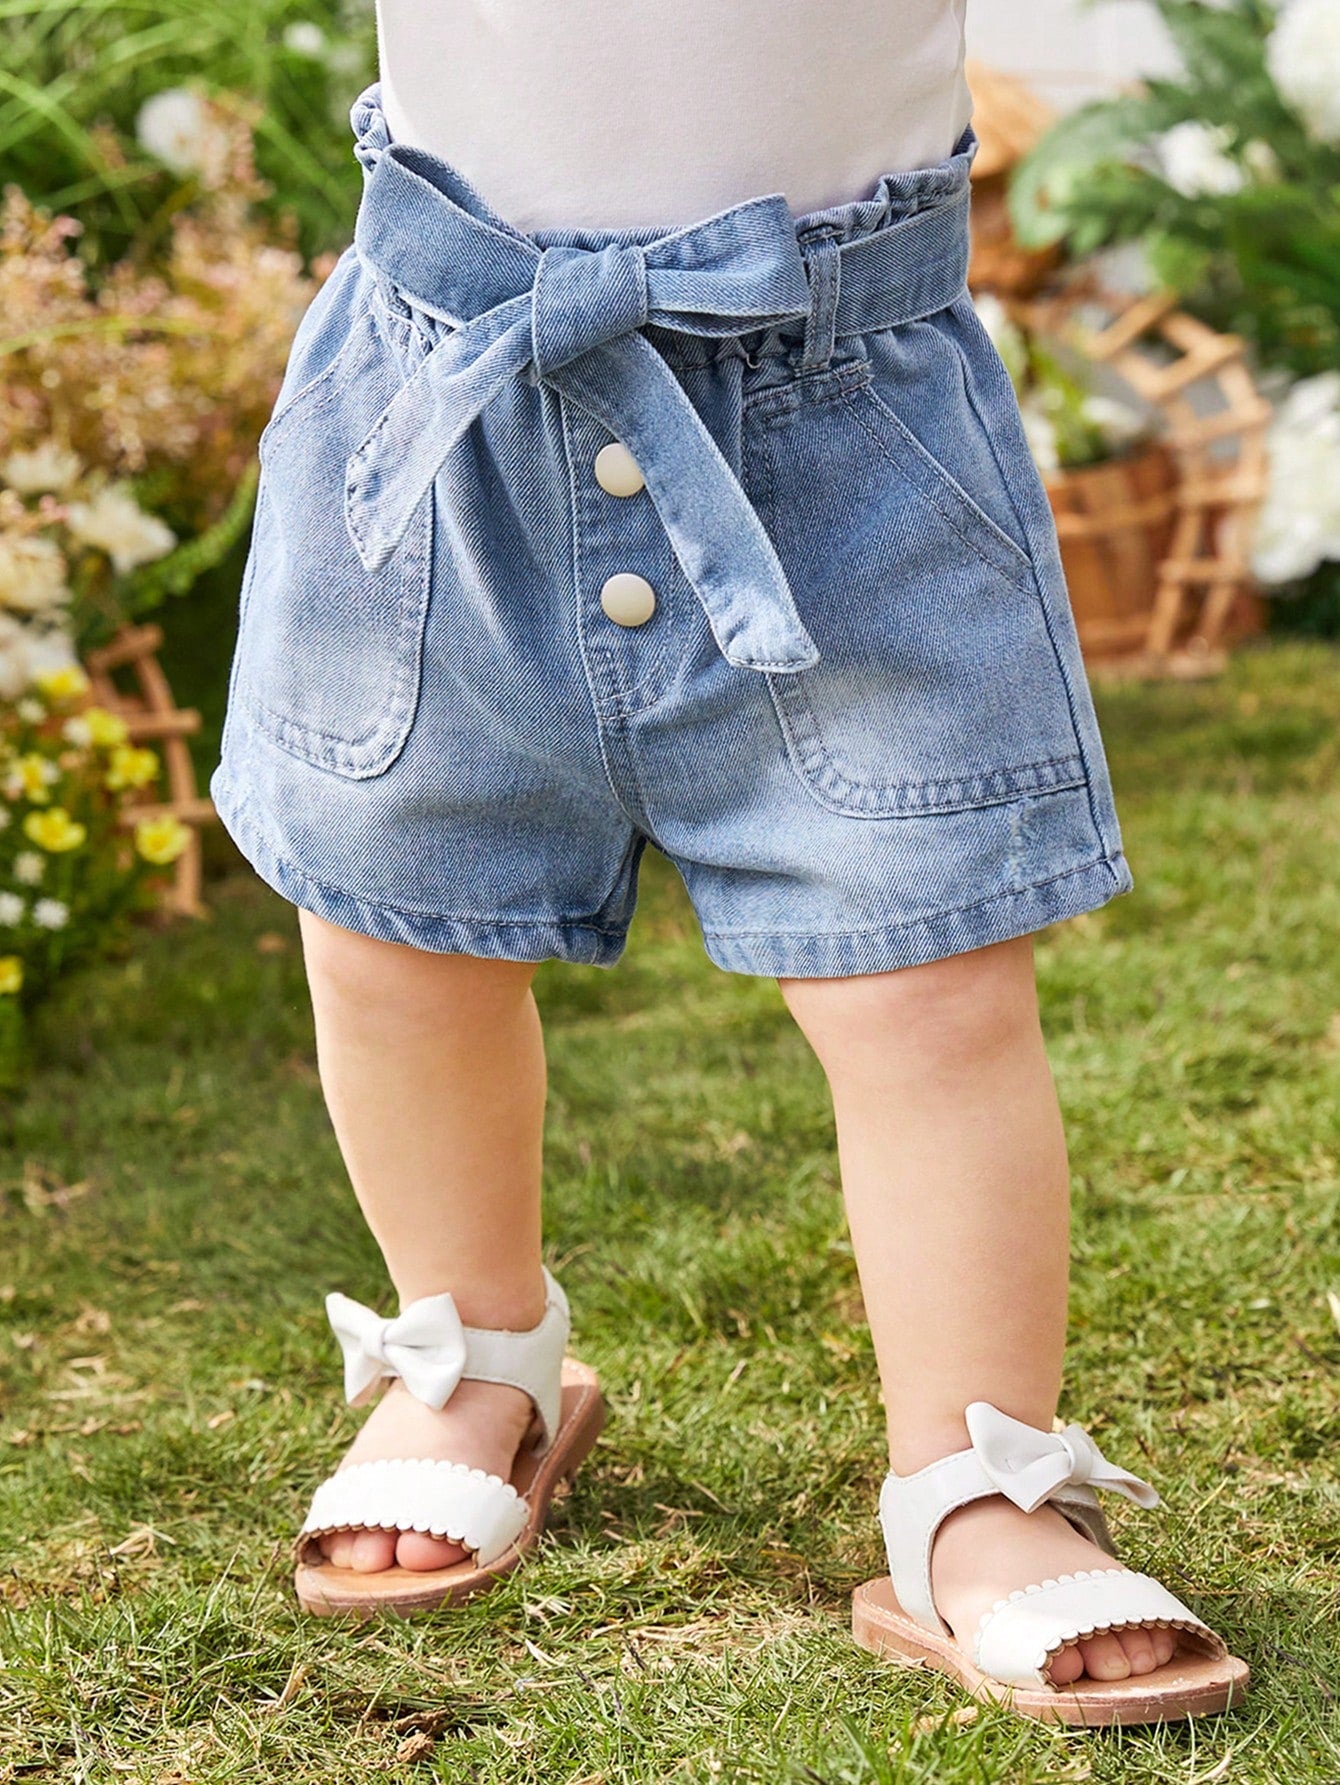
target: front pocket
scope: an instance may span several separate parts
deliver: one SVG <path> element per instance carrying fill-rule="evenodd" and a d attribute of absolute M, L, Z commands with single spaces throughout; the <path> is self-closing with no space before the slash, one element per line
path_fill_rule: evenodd
<path fill-rule="evenodd" d="M 872 338 L 874 377 L 818 402 L 777 406 L 746 417 L 743 466 L 752 499 L 783 563 L 801 618 L 814 639 L 821 661 L 814 668 L 767 678 L 791 760 L 812 796 L 833 810 L 860 817 L 911 816 L 958 811 L 1082 785 L 1085 773 L 1064 674 L 1028 551 L 1005 527 L 1018 522 L 951 346 L 930 321 Z M 932 452 L 905 417 L 935 404 L 933 435 L 956 442 L 955 469 L 971 467 L 971 488 Z M 915 350 L 900 383 L 881 377 L 881 351 L 897 332 L 899 351 Z"/>
<path fill-rule="evenodd" d="M 357 304 L 347 339 L 330 367 L 279 410 L 264 439 L 255 521 L 243 588 L 233 695 L 258 731 L 293 755 L 343 777 L 362 779 L 384 773 L 404 749 L 418 704 L 431 577 L 433 496 L 426 493 L 402 544 L 380 571 L 366 571 L 347 531 L 344 511 L 345 461 L 401 387 L 402 374 L 365 303 Z"/>

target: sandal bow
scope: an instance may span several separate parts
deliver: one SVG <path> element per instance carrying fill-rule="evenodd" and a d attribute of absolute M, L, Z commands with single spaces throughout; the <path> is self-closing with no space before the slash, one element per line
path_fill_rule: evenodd
<path fill-rule="evenodd" d="M 399 1376 L 413 1395 L 435 1409 L 442 1409 L 462 1379 L 468 1357 L 466 1333 L 451 1295 L 445 1292 L 415 1300 L 398 1317 L 386 1318 L 341 1292 L 332 1292 L 325 1297 L 327 1316 L 343 1353 L 346 1402 L 361 1406 L 373 1397 L 382 1379 Z"/>
<path fill-rule="evenodd" d="M 1082 1425 L 1069 1424 L 1059 1433 L 1047 1433 L 1007 1415 L 987 1402 L 975 1402 L 967 1407 L 965 1417 L 974 1452 L 994 1487 L 1023 1511 L 1029 1514 L 1066 1487 L 1092 1487 L 1115 1492 L 1148 1510 L 1161 1503 L 1155 1489 L 1146 1481 L 1108 1461 Z"/>

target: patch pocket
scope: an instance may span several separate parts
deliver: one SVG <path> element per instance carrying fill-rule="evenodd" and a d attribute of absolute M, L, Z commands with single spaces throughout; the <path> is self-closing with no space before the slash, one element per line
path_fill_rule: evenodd
<path fill-rule="evenodd" d="M 746 411 L 741 455 L 746 485 L 787 574 L 798 610 L 821 655 L 813 669 L 767 677 L 790 759 L 810 793 L 828 808 L 862 818 L 950 813 L 1082 785 L 1086 777 L 1064 673 L 1023 531 L 990 445 L 991 420 L 970 397 L 955 339 L 932 318 L 866 337 L 869 375 L 817 385 L 808 401 L 803 380 Z"/>
<path fill-rule="evenodd" d="M 347 530 L 344 510 L 345 462 L 401 387 L 405 375 L 365 302 L 357 306 L 342 347 L 325 369 L 278 409 L 262 437 L 260 485 L 242 596 L 233 694 L 257 730 L 292 755 L 338 775 L 359 780 L 383 773 L 393 764 L 407 741 L 418 704 L 431 577 L 433 494 L 427 492 L 400 547 L 379 572 L 365 570 Z"/>

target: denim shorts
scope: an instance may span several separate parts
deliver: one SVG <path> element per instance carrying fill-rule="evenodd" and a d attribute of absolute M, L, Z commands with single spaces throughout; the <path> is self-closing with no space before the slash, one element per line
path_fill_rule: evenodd
<path fill-rule="evenodd" d="M 289 900 L 351 930 L 435 951 L 612 966 L 624 948 L 647 842 L 676 864 L 715 964 L 740 973 L 833 977 L 918 964 L 1035 930 L 1101 905 L 1132 886 L 1045 493 L 1008 375 L 966 292 L 972 126 L 943 162 L 882 177 L 872 196 L 794 218 L 781 195 L 762 196 L 676 228 L 516 231 L 445 161 L 390 141 L 376 85 L 351 113 L 364 182 L 354 238 L 303 317 L 260 449 L 262 471 L 213 798 L 226 828 L 260 876 Z"/>

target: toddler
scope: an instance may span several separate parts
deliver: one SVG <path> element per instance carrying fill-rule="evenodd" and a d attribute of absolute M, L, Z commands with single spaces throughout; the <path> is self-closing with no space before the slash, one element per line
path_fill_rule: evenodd
<path fill-rule="evenodd" d="M 540 1191 L 545 1061 L 532 977 L 542 958 L 612 967 L 621 953 L 648 842 L 674 861 L 719 968 L 774 977 L 832 1087 L 843 1187 L 887 1413 L 890 1469 L 879 1501 L 890 1571 L 855 1594 L 855 1637 L 876 1652 L 920 1659 L 1025 1714 L 1093 1724 L 1185 1717 L 1237 1701 L 1248 1670 L 1169 1590 L 1117 1563 L 1095 1487 L 1153 1505 L 1154 1490 L 1104 1457 L 1079 1425 L 1054 1431 L 1067 1314 L 1067 1151 L 1037 1015 L 1031 937 L 1046 925 L 1098 907 L 1132 886 L 1047 504 L 1007 375 L 965 289 L 974 133 L 963 69 L 963 0 L 566 0 L 381 0 L 381 74 L 351 114 L 365 184 L 353 241 L 303 319 L 261 451 L 262 477 L 213 799 L 259 875 L 298 907 L 324 1093 L 349 1174 L 400 1301 L 394 1319 L 330 1293 L 350 1403 L 377 1402 L 297 1535 L 297 1594 L 312 1613 L 426 1609 L 487 1587 L 533 1546 L 557 1480 L 576 1469 L 601 1428 L 599 1384 L 567 1351 L 568 1302 L 542 1262 Z"/>

